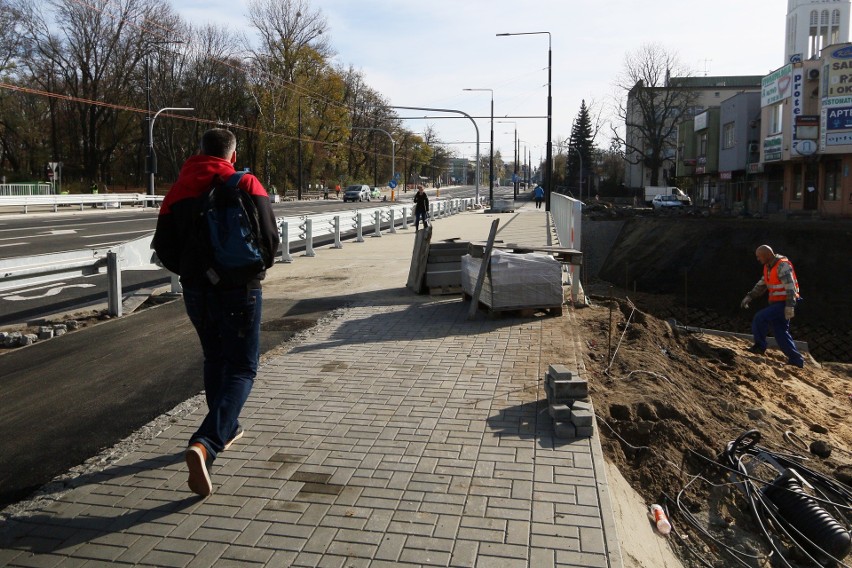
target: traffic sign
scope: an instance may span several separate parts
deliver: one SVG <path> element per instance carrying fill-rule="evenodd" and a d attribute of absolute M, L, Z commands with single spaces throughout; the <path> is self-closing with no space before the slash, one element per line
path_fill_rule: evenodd
<path fill-rule="evenodd" d="M 395 172 L 394 177 L 394 179 L 398 179 L 397 180 L 401 178 L 401 172 Z"/>
<path fill-rule="evenodd" d="M 396 180 L 390 180 L 390 181 L 388 184 L 388 185 L 391 189 L 395 189 L 397 186 L 398 185 Z"/>

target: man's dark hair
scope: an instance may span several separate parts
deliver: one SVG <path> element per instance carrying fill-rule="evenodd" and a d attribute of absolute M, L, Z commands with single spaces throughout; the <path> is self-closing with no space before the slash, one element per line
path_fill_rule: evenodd
<path fill-rule="evenodd" d="M 202 154 L 229 160 L 233 154 L 236 148 L 236 137 L 231 131 L 220 128 L 215 128 L 206 131 L 202 136 L 200 143 L 200 150 Z"/>

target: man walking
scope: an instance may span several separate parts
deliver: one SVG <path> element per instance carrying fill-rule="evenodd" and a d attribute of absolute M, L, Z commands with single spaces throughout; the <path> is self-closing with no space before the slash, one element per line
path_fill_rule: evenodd
<path fill-rule="evenodd" d="M 800 297 L 798 283 L 793 265 L 786 257 L 776 253 L 767 245 L 762 245 L 755 250 L 756 259 L 763 265 L 763 276 L 741 302 L 741 308 L 747 308 L 752 300 L 768 292 L 769 305 L 755 314 L 752 323 L 752 329 L 754 344 L 748 351 L 758 354 L 764 353 L 767 347 L 766 337 L 770 326 L 781 351 L 787 356 L 789 364 L 802 368 L 805 360 L 797 349 L 789 332 L 790 320 L 794 317 L 796 304 Z"/>
<path fill-rule="evenodd" d="M 201 138 L 199 152 L 184 163 L 177 180 L 166 195 L 160 209 L 153 246 L 164 267 L 180 276 L 187 314 L 199 337 L 203 354 L 203 377 L 208 414 L 190 439 L 185 458 L 189 472 L 188 485 L 193 492 L 206 497 L 213 492 L 209 469 L 214 459 L 244 433 L 237 419 L 253 385 L 259 358 L 259 336 L 262 304 L 261 281 L 265 276 L 265 269 L 272 266 L 279 242 L 279 238 L 268 194 L 256 177 L 246 172 L 240 179 L 237 188 L 249 195 L 257 211 L 260 230 L 259 246 L 264 267 L 244 278 L 245 283 L 225 285 L 211 281 L 209 265 L 198 235 L 200 201 L 217 180 L 227 180 L 235 174 L 236 138 L 232 132 L 219 128 L 206 131 Z"/>
<path fill-rule="evenodd" d="M 541 207 L 542 202 L 544 198 L 544 190 L 540 185 L 536 185 L 534 192 L 534 197 L 536 204 L 537 209 Z"/>
<path fill-rule="evenodd" d="M 415 230 L 418 230 L 420 221 L 422 220 L 424 230 L 427 226 L 427 215 L 429 204 L 428 196 L 425 192 L 421 185 L 412 199 L 415 205 Z"/>

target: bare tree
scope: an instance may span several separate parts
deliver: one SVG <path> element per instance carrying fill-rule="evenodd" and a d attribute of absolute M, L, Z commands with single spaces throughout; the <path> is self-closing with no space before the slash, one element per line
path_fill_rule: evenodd
<path fill-rule="evenodd" d="M 626 126 L 623 135 L 616 126 L 611 126 L 615 139 L 625 147 L 625 160 L 633 164 L 642 164 L 650 170 L 650 185 L 658 185 L 660 171 L 674 155 L 678 122 L 689 112 L 698 97 L 694 91 L 671 85 L 670 78 L 674 76 L 689 76 L 688 70 L 681 65 L 676 55 L 667 51 L 660 45 L 651 43 L 644 45 L 626 56 L 624 68 L 615 85 L 623 92 L 624 97 L 617 102 L 615 113 L 619 121 Z"/>
<path fill-rule="evenodd" d="M 67 111 L 63 128 L 68 130 L 64 152 L 74 169 L 87 178 L 94 179 L 108 177 L 115 149 L 138 135 L 138 122 L 111 106 L 88 103 L 108 101 L 113 105 L 133 104 L 132 91 L 126 87 L 132 83 L 141 54 L 140 37 L 146 22 L 160 22 L 166 25 L 177 20 L 174 11 L 162 0 L 94 0 L 88 4 L 68 0 L 51 0 L 45 3 L 32 0 L 16 0 L 15 7 L 21 19 L 22 40 L 28 50 L 27 64 L 29 80 L 44 90 L 72 95 L 76 100 L 65 104 Z M 51 108 L 51 115 L 55 117 L 58 111 Z"/>

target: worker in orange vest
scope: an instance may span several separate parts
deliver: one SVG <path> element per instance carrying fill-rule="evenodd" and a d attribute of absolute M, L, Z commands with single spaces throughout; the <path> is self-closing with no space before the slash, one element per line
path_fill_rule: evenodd
<path fill-rule="evenodd" d="M 755 314 L 752 323 L 754 345 L 748 349 L 751 353 L 762 354 L 767 349 L 766 337 L 770 327 L 779 347 L 787 357 L 789 364 L 800 368 L 804 367 L 804 358 L 797 349 L 789 331 L 790 321 L 794 316 L 796 306 L 800 298 L 798 281 L 793 265 L 785 256 L 776 253 L 767 245 L 762 245 L 755 250 L 756 259 L 763 265 L 763 276 L 741 302 L 741 308 L 747 308 L 752 300 L 768 292 L 769 305 Z"/>

